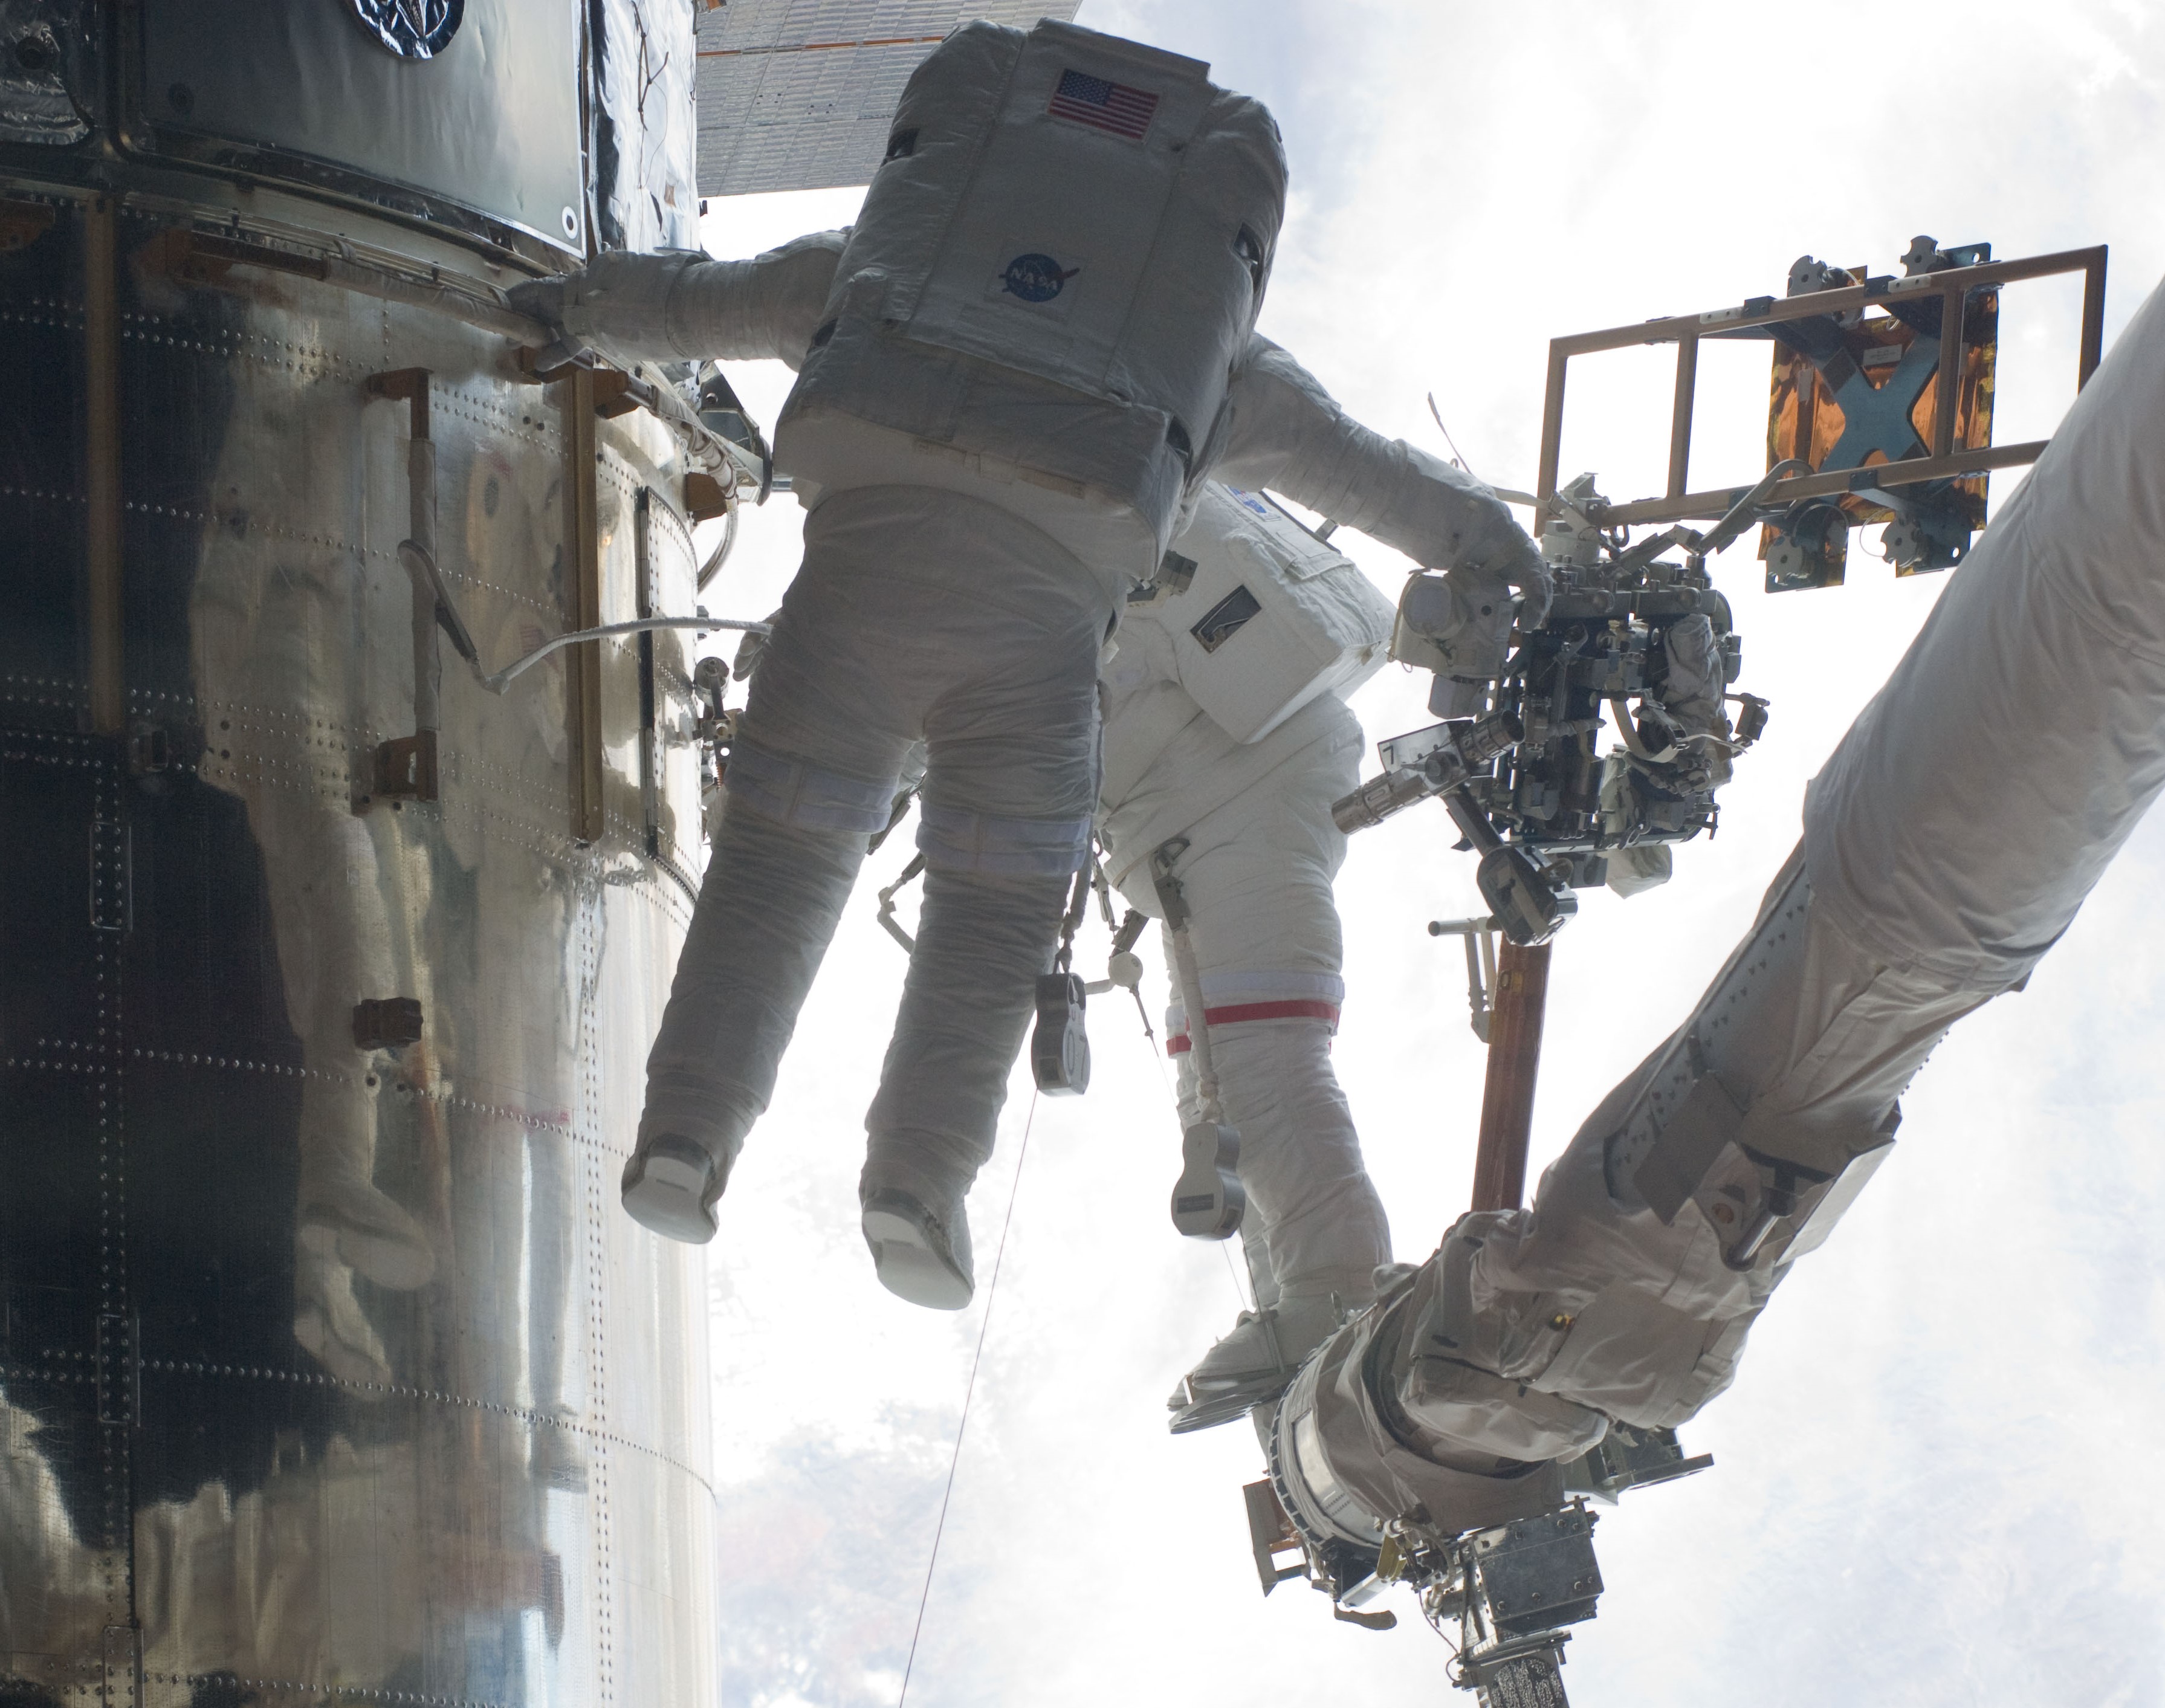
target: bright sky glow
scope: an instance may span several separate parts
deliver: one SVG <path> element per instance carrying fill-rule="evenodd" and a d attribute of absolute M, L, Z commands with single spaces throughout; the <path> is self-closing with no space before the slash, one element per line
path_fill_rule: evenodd
<path fill-rule="evenodd" d="M 1599 1533 L 1608 1595 L 1571 1647 L 1566 1680 L 1581 1708 L 1644 1703 L 2133 1705 L 2165 1700 L 2165 1547 L 2142 1493 L 2165 1391 L 2165 1178 L 2155 1058 L 2165 1019 L 2165 826 L 2139 835 L 2027 989 L 1964 1023 L 1912 1088 L 1899 1151 L 1826 1249 L 1804 1262 L 1757 1330 L 1737 1382 L 1685 1435 L 1717 1468 L 1682 1485 L 1630 1496 Z M 1295 193 L 1263 324 L 1369 424 L 1442 453 L 1424 393 L 1483 478 L 1530 486 L 1548 337 L 1778 292 L 1799 252 L 1887 271 L 1917 231 L 2013 256 L 2110 241 L 2109 340 L 2165 267 L 2154 205 L 2165 34 L 2136 0 L 1821 7 L 1805 15 L 1702 3 L 1297 6 L 1287 0 L 1088 0 L 1081 21 L 1212 61 L 1217 80 L 1266 99 L 1285 127 Z M 1262 1463 L 1244 1426 L 1175 1441 L 1163 1432 L 1162 1395 L 1238 1308 L 1222 1251 L 1177 1239 L 1165 1219 L 1178 1139 L 1165 1078 L 1130 1006 L 1093 1005 L 1096 1078 L 1087 1099 L 1039 1104 L 910 1701 L 934 1705 L 1446 1700 L 1444 1649 L 1404 1605 L 1394 1633 L 1332 1625 L 1325 1601 L 1297 1583 L 1258 1595 L 1238 1494 Z M 872 894 L 909 857 L 904 837 L 872 859 L 725 1200 L 711 1263 L 726 1700 L 731 1708 L 849 1708 L 895 1702 L 988 1277 L 1032 1105 L 1025 1069 L 972 1203 L 980 1302 L 956 1318 L 914 1310 L 878 1289 L 855 1226 L 863 1125 L 904 963 L 874 924 Z M 1557 947 L 1536 1162 L 1688 1010 L 1794 839 L 1804 783 L 1909 641 L 1942 583 L 1905 580 L 1853 547 L 1846 589 L 1766 598 L 1747 542 L 1716 565 L 1746 640 L 1743 686 L 1774 703 L 1768 738 L 1740 762 L 1717 840 L 1681 848 L 1672 886 L 1626 903 L 1593 895 Z M 1351 993 L 1336 1055 L 1404 1258 L 1423 1256 L 1467 1200 L 1483 1058 L 1466 1025 L 1461 954 L 1422 925 L 1478 909 L 1441 809 L 1423 808 L 1357 840 L 1340 883 Z M 1668 369 L 1623 356 L 1575 366 L 1565 475 L 1591 467 L 1614 498 L 1655 491 L 1665 453 Z M 2036 285 L 2004 306 L 1999 440 L 2044 437 L 2071 394 L 2076 290 Z M 1762 469 L 1766 347 L 1703 368 L 1697 482 Z M 771 609 L 795 565 L 799 514 L 783 498 L 756 516 L 709 604 L 735 616 Z M 730 256 L 851 218 L 855 191 L 713 203 L 707 246 Z M 1422 725 L 1425 681 L 1391 668 L 1355 702 L 1371 740 Z M 733 371 L 748 404 L 771 424 L 789 377 L 771 363 Z M 1404 561 L 1344 533 L 1337 540 L 1394 595 Z"/>

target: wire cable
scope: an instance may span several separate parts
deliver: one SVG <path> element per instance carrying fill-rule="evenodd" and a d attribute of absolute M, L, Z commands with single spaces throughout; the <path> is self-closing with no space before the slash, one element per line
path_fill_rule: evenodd
<path fill-rule="evenodd" d="M 1034 1092 L 1019 1149 L 992 1273 L 987 1289 L 986 1305 L 966 1389 L 955 1443 L 897 1705 L 902 1708 L 906 1700 L 956 1479 L 976 1384 L 993 1313 L 1006 1246 L 1039 1100 L 1038 1094 Z"/>
<path fill-rule="evenodd" d="M 1472 472 L 1462 456 L 1443 421 L 1431 391 L 1427 395 L 1426 400 L 1432 416 L 1442 434 L 1457 466 L 1471 477 Z"/>

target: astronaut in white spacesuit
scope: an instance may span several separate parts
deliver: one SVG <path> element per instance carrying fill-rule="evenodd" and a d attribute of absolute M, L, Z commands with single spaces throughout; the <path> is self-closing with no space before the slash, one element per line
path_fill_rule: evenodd
<path fill-rule="evenodd" d="M 740 263 L 682 256 L 605 256 L 577 277 L 521 288 L 520 306 L 616 360 L 778 357 L 802 366 L 776 430 L 776 461 L 809 509 L 805 558 L 763 656 L 730 765 L 710 867 L 650 1067 L 647 1104 L 624 1189 L 629 1213 L 671 1237 L 703 1241 L 744 1135 L 767 1104 L 781 1056 L 872 834 L 885 828 L 903 756 L 920 739 L 927 755 L 918 846 L 928 861 L 923 922 L 869 1128 L 863 1226 L 883 1284 L 914 1303 L 960 1309 L 974 1287 L 963 1197 L 989 1152 L 1006 1078 L 1053 950 L 1062 896 L 1086 854 L 1096 801 L 1097 663 L 1131 584 L 1153 576 L 1188 494 L 1233 450 L 1287 470 L 1285 491 L 1306 503 L 1343 491 L 1347 445 L 1320 390 L 1272 425 L 1296 367 L 1252 335 L 1283 208 L 1284 167 L 1275 125 L 1256 103 L 1212 87 L 1200 63 L 1051 21 L 1026 34 L 981 23 L 956 31 L 913 76 L 857 224 Z M 1546 586 L 1538 556 L 1501 505 L 1473 490 L 1426 561 L 1463 567 L 1469 662 L 1499 650 L 1510 585 Z"/>
<path fill-rule="evenodd" d="M 1362 732 L 1342 699 L 1384 662 L 1394 612 L 1360 571 L 1263 495 L 1210 483 L 1155 588 L 1130 598 L 1115 652 L 1104 671 L 1104 773 L 1099 830 L 1108 875 L 1137 910 L 1163 920 L 1167 880 L 1179 884 L 1200 992 L 1188 992 L 1176 970 L 1167 1046 L 1178 1061 L 1183 1126 L 1205 1118 L 1188 998 L 1199 997 L 1222 1119 L 1241 1133 L 1238 1174 L 1248 1203 L 1241 1228 L 1255 1301 L 1169 1399 L 1176 1433 L 1230 1421 L 1279 1390 L 1303 1357 L 1342 1321 L 1374 1299 L 1376 1271 L 1391 1260 L 1388 1224 L 1329 1057 L 1345 992 L 1333 879 L 1346 846 L 1330 810 L 1359 780 Z M 1166 965 L 1179 966 L 1168 930 Z"/>

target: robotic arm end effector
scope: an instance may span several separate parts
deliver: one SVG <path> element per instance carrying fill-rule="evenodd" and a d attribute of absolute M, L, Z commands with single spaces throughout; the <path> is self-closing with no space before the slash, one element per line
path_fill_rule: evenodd
<path fill-rule="evenodd" d="M 1413 1589 L 1421 1616 L 1459 1651 L 1452 1680 L 1488 1708 L 1525 1702 L 1564 1703 L 1560 1668 L 1568 1627 L 1593 1617 L 1603 1586 L 1591 1540 L 1597 1517 L 1588 1500 L 1612 1504 L 1623 1489 L 1688 1475 L 1712 1461 L 1685 1457 L 1672 1431 L 1629 1429 L 1556 1397 L 1533 1393 L 1449 1356 L 1446 1318 L 1466 1308 L 1464 1262 L 1480 1242 L 1453 1236 L 1441 1253 L 1318 1351 L 1278 1405 L 1257 1416 L 1269 1458 L 1270 1477 L 1247 1491 L 1252 1542 L 1265 1591 L 1298 1574 L 1331 1597 L 1336 1616 L 1377 1629 L 1394 1621 L 1388 1610 L 1364 1610 L 1400 1583 Z M 1277 1564 L 1290 1552 L 1300 1564 Z"/>

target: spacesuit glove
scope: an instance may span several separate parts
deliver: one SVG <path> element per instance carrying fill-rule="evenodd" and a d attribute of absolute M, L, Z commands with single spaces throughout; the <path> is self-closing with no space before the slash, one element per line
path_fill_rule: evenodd
<path fill-rule="evenodd" d="M 561 333 L 567 279 L 562 276 L 551 277 L 526 281 L 509 287 L 505 293 L 507 302 L 513 309 L 556 332 Z"/>
<path fill-rule="evenodd" d="M 1451 568 L 1453 577 L 1464 577 L 1468 588 L 1509 588 L 1522 596 L 1518 617 L 1522 628 L 1538 628 L 1546 619 L 1553 594 L 1553 575 L 1532 538 L 1513 520 L 1503 516 L 1471 549 L 1462 551 Z"/>
<path fill-rule="evenodd" d="M 507 293 L 511 307 L 558 331 L 568 355 L 592 350 L 626 367 L 640 360 L 672 361 L 693 359 L 699 352 L 681 349 L 669 326 L 671 300 L 686 270 L 707 260 L 704 255 L 687 250 L 656 253 L 612 252 L 600 256 L 577 273 L 519 284 Z"/>
<path fill-rule="evenodd" d="M 1538 629 L 1546 622 L 1553 598 L 1553 579 L 1550 568 L 1530 538 L 1521 530 L 1515 530 L 1520 547 L 1496 573 L 1522 596 L 1517 620 L 1523 630 Z"/>
<path fill-rule="evenodd" d="M 562 324 L 567 280 L 561 276 L 525 282 L 511 287 L 505 293 L 508 307 L 539 324 L 554 335 L 540 353 L 535 366 L 545 373 L 566 365 L 590 361 L 593 352 L 564 330 Z"/>

